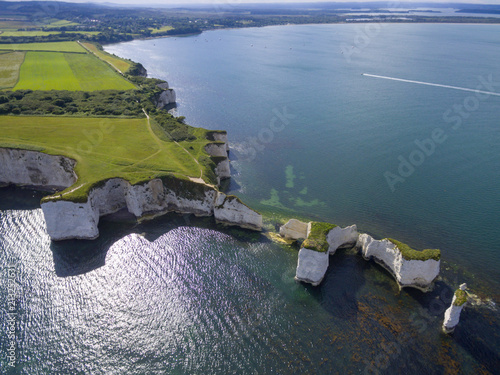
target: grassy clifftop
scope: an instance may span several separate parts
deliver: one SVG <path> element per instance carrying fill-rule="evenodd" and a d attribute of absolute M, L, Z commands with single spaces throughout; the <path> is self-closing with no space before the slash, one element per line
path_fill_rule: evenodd
<path fill-rule="evenodd" d="M 409 260 L 418 260 L 425 261 L 431 259 L 438 261 L 440 260 L 440 256 L 441 254 L 439 249 L 427 249 L 420 251 L 415 250 L 406 244 L 391 238 L 386 239 L 396 245 L 401 252 L 404 259 Z"/>
<path fill-rule="evenodd" d="M 133 184 L 152 179 L 169 175 L 177 175 L 203 179 L 208 183 L 215 183 L 210 160 L 203 151 L 208 141 L 205 136 L 206 131 L 198 128 L 196 140 L 180 142 L 169 141 L 167 134 L 161 139 L 157 135 L 164 131 L 145 119 L 89 118 L 59 117 L 6 116 L 0 116 L 0 146 L 14 148 L 36 150 L 49 154 L 66 156 L 77 161 L 75 169 L 79 179 L 75 185 L 56 195 L 57 199 L 85 201 L 90 188 L 101 181 L 116 177 L 122 178 Z"/>
<path fill-rule="evenodd" d="M 330 230 L 331 230 L 337 226 L 329 223 L 321 222 L 311 222 L 311 229 L 309 234 L 306 240 L 304 241 L 302 247 L 320 252 L 324 252 L 328 251 L 329 245 L 326 238 Z"/>

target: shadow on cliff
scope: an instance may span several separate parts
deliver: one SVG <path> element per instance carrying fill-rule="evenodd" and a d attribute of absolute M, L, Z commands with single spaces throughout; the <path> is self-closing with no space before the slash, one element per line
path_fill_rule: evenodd
<path fill-rule="evenodd" d="M 369 265 L 351 249 L 338 249 L 334 255 L 330 256 L 328 269 L 322 282 L 319 287 L 313 287 L 308 284 L 307 287 L 312 295 L 317 298 L 324 309 L 337 318 L 346 319 L 355 319 L 359 311 L 357 293 L 365 283 L 364 271 Z"/>

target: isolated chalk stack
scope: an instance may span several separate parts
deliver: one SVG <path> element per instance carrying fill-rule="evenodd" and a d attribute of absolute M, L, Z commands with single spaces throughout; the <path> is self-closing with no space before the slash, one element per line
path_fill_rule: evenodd
<path fill-rule="evenodd" d="M 460 285 L 459 289 L 456 290 L 453 297 L 451 305 L 445 312 L 445 318 L 443 324 L 443 331 L 446 333 L 452 333 L 459 322 L 461 312 L 467 301 L 467 294 L 465 291 L 467 287 L 465 283 Z"/>

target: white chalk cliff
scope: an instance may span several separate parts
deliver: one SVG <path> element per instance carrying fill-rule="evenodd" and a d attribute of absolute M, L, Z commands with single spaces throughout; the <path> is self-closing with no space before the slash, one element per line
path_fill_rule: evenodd
<path fill-rule="evenodd" d="M 215 203 L 214 212 L 214 216 L 217 223 L 229 225 L 236 225 L 240 227 L 260 231 L 262 228 L 262 215 L 253 210 L 240 201 L 240 199 L 235 196 L 229 196 L 219 192 Z"/>
<path fill-rule="evenodd" d="M 126 209 L 138 218 L 148 214 L 160 214 L 171 212 L 194 214 L 198 216 L 214 216 L 217 222 L 257 230 L 262 229 L 262 216 L 245 205 L 237 198 L 220 193 L 214 186 L 173 176 L 167 176 L 161 179 L 154 179 L 142 184 L 133 185 L 120 178 L 114 178 L 104 181 L 90 189 L 86 202 L 67 201 L 56 195 L 44 200 L 41 205 L 45 218 L 48 233 L 53 240 L 78 239 L 94 239 L 99 236 L 98 225 L 100 217 Z M 77 178 L 73 170 L 76 162 L 66 157 L 48 155 L 40 152 L 0 148 L 0 184 L 27 185 L 42 189 L 61 190 L 72 186 Z"/>
<path fill-rule="evenodd" d="M 82 203 L 59 200 L 42 202 L 42 208 L 46 221 L 47 231 L 52 240 L 79 239 L 95 239 L 99 236 L 98 225 L 100 217 L 125 209 L 137 217 L 141 217 L 147 214 L 153 214 L 173 212 L 184 214 L 193 214 L 197 216 L 214 216 L 217 222 L 260 231 L 262 227 L 262 216 L 245 205 L 237 197 L 229 197 L 210 186 L 190 181 L 179 181 L 179 185 L 186 184 L 186 186 L 174 187 L 160 179 L 155 179 L 139 185 L 133 185 L 122 179 L 116 178 L 108 180 L 101 186 L 92 189 L 89 194 L 87 202 Z"/>
<path fill-rule="evenodd" d="M 447 333 L 452 333 L 459 322 L 460 318 L 461 312 L 466 303 L 466 302 L 461 304 L 457 303 L 457 293 L 455 293 L 452 300 L 450 307 L 445 311 L 443 326 L 443 331 Z M 467 286 L 466 284 L 461 284 L 459 290 L 464 292 Z"/>
<path fill-rule="evenodd" d="M 205 146 L 205 152 L 211 156 L 213 161 L 216 165 L 215 172 L 218 178 L 218 182 L 223 179 L 227 179 L 231 177 L 230 165 L 230 161 L 228 157 L 229 148 L 227 138 L 227 133 L 223 132 L 211 132 L 209 138 L 215 143 L 210 143 Z"/>
<path fill-rule="evenodd" d="M 159 108 L 163 108 L 170 104 L 172 104 L 176 102 L 176 94 L 174 90 L 170 88 L 167 82 L 165 82 L 157 85 L 159 88 L 163 90 L 159 95 L 157 98 L 157 107 Z"/>
<path fill-rule="evenodd" d="M 315 286 L 319 285 L 323 279 L 329 265 L 329 257 L 334 254 L 339 247 L 346 246 L 352 246 L 356 243 L 358 235 L 356 224 L 345 228 L 341 228 L 337 226 L 329 231 L 326 237 L 328 248 L 327 252 L 322 252 L 302 247 L 299 252 L 295 280 L 309 283 Z M 298 236 L 303 234 L 302 229 L 304 223 L 299 222 L 288 226 L 283 232 Z M 297 229 L 297 235 L 289 232 L 290 227 Z M 311 222 L 307 226 L 307 238 L 311 230 Z"/>
<path fill-rule="evenodd" d="M 367 234 L 361 234 L 358 239 L 357 245 L 365 259 L 372 259 L 388 270 L 395 278 L 401 288 L 406 287 L 412 287 L 426 291 L 431 287 L 432 283 L 439 273 L 440 267 L 440 260 L 431 259 L 425 260 L 409 260 L 404 258 L 402 253 L 394 243 L 388 240 L 375 240 Z"/>
<path fill-rule="evenodd" d="M 283 237 L 287 239 L 291 239 L 296 240 L 301 239 L 306 239 L 308 235 L 308 223 L 302 222 L 296 219 L 290 219 L 287 223 L 280 227 L 279 234 Z"/>
<path fill-rule="evenodd" d="M 18 149 L 0 148 L 0 184 L 13 184 L 53 190 L 65 188 L 75 183 L 77 177 L 73 170 L 76 162 L 68 157 L 50 155 L 39 152 Z"/>

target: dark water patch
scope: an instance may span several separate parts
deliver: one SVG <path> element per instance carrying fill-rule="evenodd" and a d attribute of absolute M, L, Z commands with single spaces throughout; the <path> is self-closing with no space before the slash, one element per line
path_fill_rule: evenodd
<path fill-rule="evenodd" d="M 14 186 L 10 186 L 0 188 L 0 210 L 4 211 L 7 210 L 31 210 L 35 209 L 40 208 L 40 200 L 49 193 L 43 192 L 32 189 Z"/>
<path fill-rule="evenodd" d="M 500 366 L 500 356 L 499 352 L 500 344 L 500 325 L 498 319 L 498 310 L 493 310 L 486 307 L 477 307 L 466 305 L 461 313 L 460 322 L 451 336 L 451 339 L 459 345 L 465 350 L 479 363 L 487 370 L 493 374 L 498 373 Z"/>
<path fill-rule="evenodd" d="M 321 306 L 327 311 L 336 317 L 343 319 L 355 319 L 359 311 L 358 302 L 358 292 L 365 283 L 365 270 L 368 266 L 364 260 L 354 253 L 356 252 L 339 249 L 334 255 L 330 256 L 330 263 L 326 273 L 325 278 L 318 289 L 321 297 Z"/>

